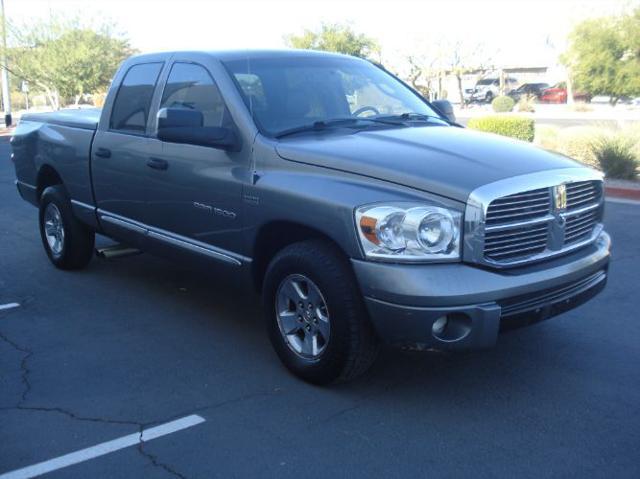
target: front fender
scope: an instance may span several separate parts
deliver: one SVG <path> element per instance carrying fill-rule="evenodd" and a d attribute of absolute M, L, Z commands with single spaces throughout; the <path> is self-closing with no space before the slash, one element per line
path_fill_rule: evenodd
<path fill-rule="evenodd" d="M 437 202 L 444 206 L 462 209 L 462 204 L 452 200 L 380 180 L 283 159 L 274 154 L 269 160 L 268 167 L 261 170 L 256 176 L 255 183 L 245 188 L 243 197 L 247 236 L 246 254 L 250 255 L 258 231 L 266 224 L 278 221 L 293 222 L 318 231 L 330 238 L 351 258 L 363 258 L 355 226 L 354 211 L 359 206 L 376 202 L 419 201 Z"/>

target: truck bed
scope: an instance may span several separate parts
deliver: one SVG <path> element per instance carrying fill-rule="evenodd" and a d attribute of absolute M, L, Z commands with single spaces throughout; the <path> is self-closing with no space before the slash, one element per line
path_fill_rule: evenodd
<path fill-rule="evenodd" d="M 18 188 L 23 198 L 37 205 L 38 199 L 38 178 L 44 174 L 49 174 L 53 171 L 60 177 L 70 197 L 83 203 L 93 204 L 89 163 L 90 159 L 91 144 L 97 128 L 101 109 L 71 109 L 42 113 L 27 113 L 22 117 L 12 137 L 13 159 L 15 164 Z"/>
<path fill-rule="evenodd" d="M 66 109 L 52 112 L 34 113 L 28 113 L 23 115 L 21 119 L 25 121 L 32 121 L 84 129 L 96 130 L 101 112 L 101 108 L 91 108 L 89 109 Z"/>

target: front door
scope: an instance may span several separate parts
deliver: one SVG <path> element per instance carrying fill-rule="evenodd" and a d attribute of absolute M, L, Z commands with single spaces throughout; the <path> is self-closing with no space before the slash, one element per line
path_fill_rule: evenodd
<path fill-rule="evenodd" d="M 147 189 L 148 221 L 150 226 L 171 234 L 180 241 L 185 239 L 194 244 L 233 253 L 241 252 L 239 241 L 242 222 L 241 213 L 243 183 L 248 179 L 250 149 L 245 145 L 240 152 L 231 152 L 216 148 L 179 143 L 162 142 L 156 138 L 151 140 L 156 156 L 157 167 L 148 170 Z M 233 121 L 210 71 L 202 65 L 185 61 L 175 61 L 171 67 L 158 108 L 184 108 L 202 112 L 204 127 L 233 127 Z"/>

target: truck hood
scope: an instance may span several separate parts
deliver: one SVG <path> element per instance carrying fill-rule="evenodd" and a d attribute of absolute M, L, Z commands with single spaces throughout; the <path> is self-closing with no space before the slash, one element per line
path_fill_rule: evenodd
<path fill-rule="evenodd" d="M 283 139 L 276 146 L 277 153 L 284 159 L 376 178 L 465 202 L 472 191 L 480 186 L 506 178 L 547 170 L 580 166 L 572 160 L 535 147 L 527 143 L 498 136 L 455 127 L 425 126 L 359 132 L 351 134 L 324 132 Z"/>

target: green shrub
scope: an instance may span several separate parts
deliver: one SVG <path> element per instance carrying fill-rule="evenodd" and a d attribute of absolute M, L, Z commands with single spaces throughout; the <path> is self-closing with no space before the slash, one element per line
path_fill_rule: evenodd
<path fill-rule="evenodd" d="M 607 157 L 611 156 L 611 150 L 619 150 L 626 151 L 640 161 L 640 125 L 632 124 L 619 129 L 613 129 L 607 126 L 600 125 L 588 126 L 576 126 L 564 128 L 560 128 L 544 125 L 536 126 L 535 144 L 543 148 L 563 154 L 591 167 L 599 169 L 604 169 L 603 163 L 599 160 L 597 153 L 607 151 Z M 611 145 L 621 145 L 612 148 Z"/>
<path fill-rule="evenodd" d="M 559 129 L 559 128 L 546 125 L 542 125 L 536 128 L 536 133 L 535 144 L 545 149 L 557 152 L 570 157 L 584 164 L 594 168 L 599 168 L 599 164 L 594 153 L 594 145 L 611 132 L 605 128 L 594 126 L 576 126 Z"/>
<path fill-rule="evenodd" d="M 511 112 L 515 104 L 514 100 L 508 96 L 498 96 L 491 103 L 493 110 L 497 113 Z"/>
<path fill-rule="evenodd" d="M 470 128 L 480 131 L 493 133 L 525 141 L 532 142 L 535 134 L 535 123 L 532 118 L 513 116 L 492 115 L 494 116 L 488 116 L 470 119 L 467 125 Z"/>
<path fill-rule="evenodd" d="M 607 177 L 610 178 L 633 180 L 637 179 L 638 169 L 640 162 L 635 146 L 632 141 L 620 135 L 614 135 L 604 137 L 594 145 L 593 150 L 600 167 Z"/>

